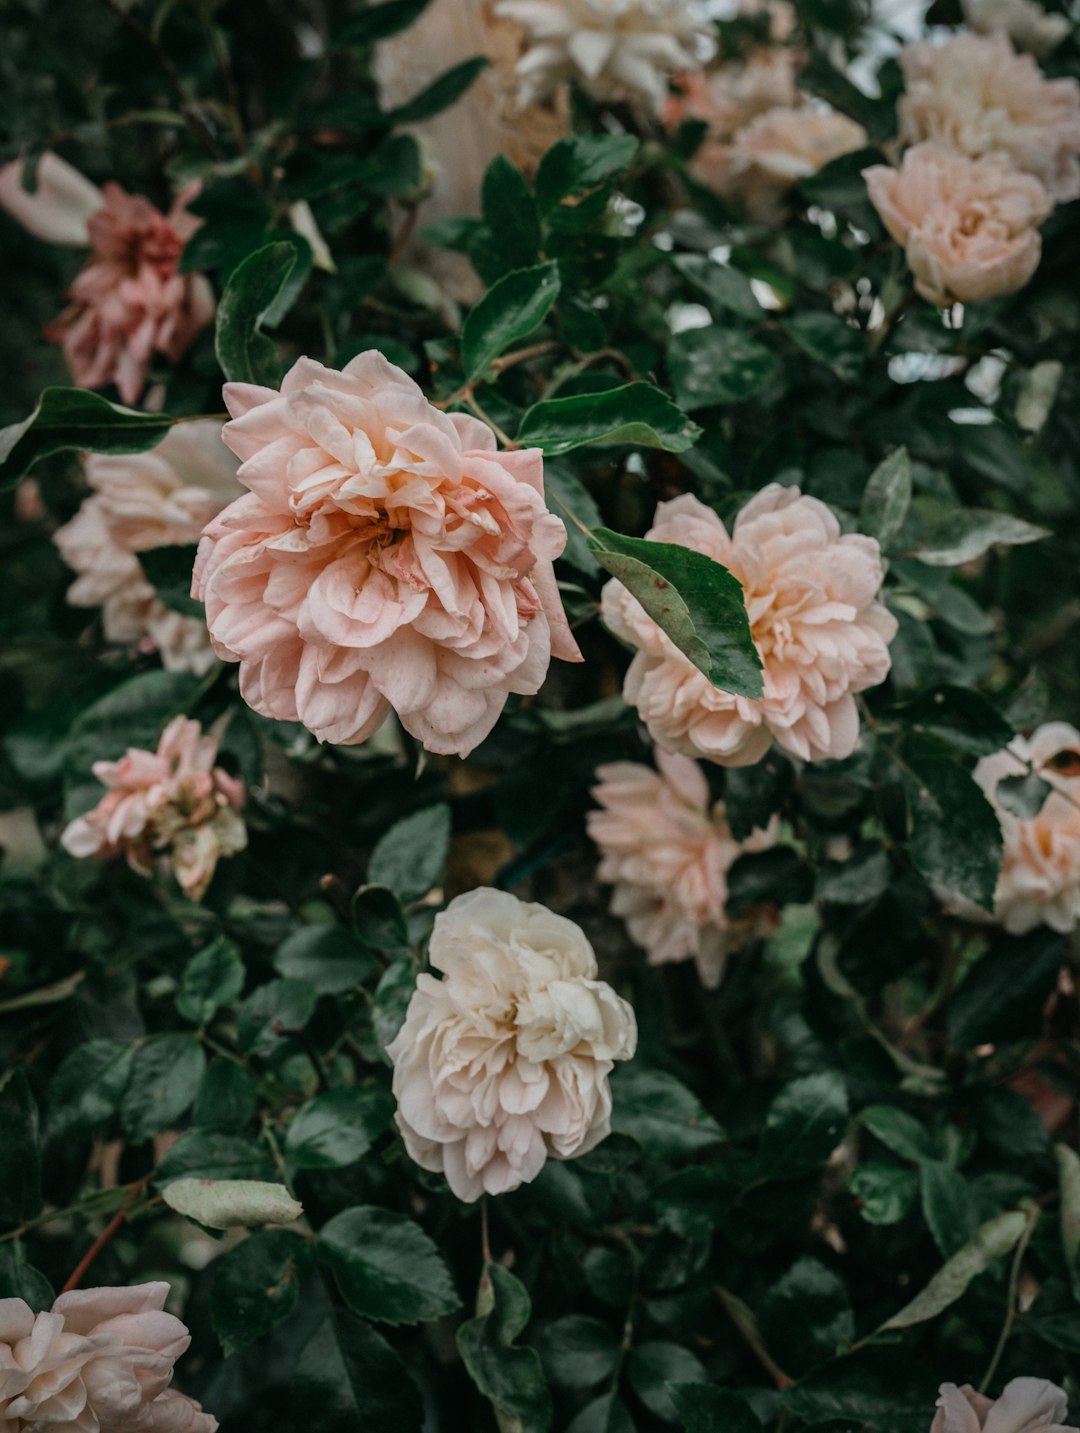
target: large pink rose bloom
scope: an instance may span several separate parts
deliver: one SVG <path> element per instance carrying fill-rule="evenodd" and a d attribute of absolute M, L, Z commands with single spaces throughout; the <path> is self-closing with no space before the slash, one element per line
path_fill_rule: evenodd
<path fill-rule="evenodd" d="M 861 534 L 841 534 L 838 521 L 826 505 L 794 488 L 771 483 L 740 511 L 730 536 L 715 513 L 690 494 L 660 505 L 649 538 L 703 552 L 728 568 L 743 586 L 752 635 L 764 666 L 764 696 L 756 700 L 720 691 L 683 655 L 622 584 L 613 579 L 606 584 L 602 595 L 603 619 L 615 634 L 637 649 L 625 679 L 624 698 L 637 708 L 659 747 L 731 766 L 753 765 L 775 741 L 788 752 L 806 761 L 846 758 L 854 751 L 860 733 L 856 694 L 882 682 L 890 669 L 888 646 L 897 629 L 896 619 L 877 600 L 884 574 L 877 541 Z"/>
<path fill-rule="evenodd" d="M 942 1384 L 930 1433 L 1078 1433 L 1075 1428 L 1063 1426 L 1068 1413 L 1066 1396 L 1062 1389 L 1044 1379 L 1021 1377 L 1010 1381 L 996 1401 L 976 1391 L 969 1385 Z"/>
<path fill-rule="evenodd" d="M 899 169 L 876 165 L 864 171 L 869 196 L 892 237 L 903 246 L 919 293 L 930 302 L 942 306 L 1016 292 L 1030 280 L 1039 263 L 1042 245 L 1037 229 L 1054 207 L 1039 179 L 1014 169 L 1002 156 L 993 155 L 974 160 L 929 141 L 906 151 Z"/>
<path fill-rule="evenodd" d="M 711 801 L 708 783 L 697 763 L 683 756 L 656 751 L 658 771 L 636 762 L 614 762 L 597 768 L 599 783 L 591 792 L 601 808 L 587 814 L 588 833 L 603 854 L 597 877 L 614 886 L 611 911 L 625 920 L 632 938 L 646 951 L 650 965 L 694 959 L 703 984 L 714 989 L 721 982 L 729 953 L 745 942 L 770 931 L 775 923 L 770 912 L 759 911 L 733 922 L 727 915 L 727 873 L 740 854 L 767 849 L 775 843 L 778 823 L 774 817 L 767 831 L 756 831 L 743 843 L 731 836 L 723 801 Z"/>
<path fill-rule="evenodd" d="M 924 41 L 907 46 L 899 55 L 907 88 L 899 103 L 901 138 L 910 145 L 929 139 L 974 158 L 993 153 L 1006 154 L 1016 167 L 1038 178 L 1056 203 L 1080 197 L 1080 85 L 1075 78 L 1047 79 L 1030 55 L 1018 55 L 1006 36 L 962 33 L 939 45 Z"/>
<path fill-rule="evenodd" d="M 68 291 L 69 307 L 46 330 L 46 336 L 61 345 L 76 384 L 91 389 L 115 382 L 125 403 L 136 403 L 144 390 L 153 355 L 159 354 L 176 363 L 204 327 L 212 321 L 216 304 L 206 277 L 179 273 L 180 252 L 200 222 L 187 212 L 186 204 L 200 191 L 198 181 L 182 190 L 166 216 L 141 196 L 130 195 L 113 182 L 103 186 L 104 207 L 88 219 L 91 257 Z"/>
<path fill-rule="evenodd" d="M 203 620 L 170 610 L 158 599 L 139 562 L 138 554 L 161 546 L 196 544 L 206 523 L 243 490 L 236 478 L 237 461 L 221 441 L 221 423 L 215 419 L 176 424 L 156 448 L 146 453 L 122 455 L 87 455 L 83 467 L 91 492 L 73 519 L 53 535 L 64 560 L 78 576 L 68 591 L 68 602 L 77 607 L 100 607 L 104 634 L 109 642 L 146 646 L 159 652 L 165 668 L 207 673 L 216 661 Z"/>
<path fill-rule="evenodd" d="M 63 1293 L 48 1312 L 35 1313 L 19 1298 L 0 1299 L 0 1425 L 14 1433 L 62 1429 L 66 1433 L 215 1433 L 219 1423 L 191 1399 L 169 1387 L 175 1363 L 192 1341 L 184 1323 L 163 1309 L 170 1287 L 164 1282 L 131 1287 L 103 1288 Z"/>
<path fill-rule="evenodd" d="M 1017 736 L 1006 750 L 978 761 L 973 775 L 996 809 L 1004 840 L 1004 856 L 995 896 L 994 916 L 1011 934 L 1024 934 L 1042 923 L 1061 933 L 1070 933 L 1080 922 L 1080 777 L 1073 773 L 1080 767 L 1080 731 L 1063 722 L 1041 725 L 1028 740 Z M 1002 778 L 1026 775 L 1032 769 L 1053 788 L 1035 817 L 1025 820 L 1004 809 L 997 791 Z M 955 905 L 964 914 L 976 914 L 965 906 Z"/>
<path fill-rule="evenodd" d="M 469 416 L 439 412 L 409 377 L 376 352 L 367 352 L 338 373 L 304 357 L 285 375 L 280 392 L 244 384 L 227 384 L 224 397 L 234 420 L 224 428 L 225 441 L 242 460 L 238 478 L 251 490 L 207 526 L 196 563 L 193 593 L 205 601 L 210 634 L 220 657 L 240 662 L 241 692 L 254 710 L 271 717 L 302 722 L 321 740 L 349 744 L 365 740 L 393 708 L 406 728 L 431 751 L 466 755 L 490 732 L 510 693 L 535 694 L 543 682 L 551 656 L 581 660 L 560 603 L 552 563 L 566 545 L 564 524 L 544 508 L 542 455 L 535 449 L 499 452 L 489 427 Z"/>
<path fill-rule="evenodd" d="M 131 747 L 118 762 L 100 761 L 93 764 L 93 775 L 109 789 L 97 806 L 68 824 L 60 839 L 73 856 L 110 859 L 122 854 L 132 868 L 143 875 L 152 875 L 155 859 L 160 853 L 191 900 L 200 900 L 211 882 L 218 860 L 245 848 L 247 833 L 239 813 L 245 800 L 244 786 L 216 765 L 217 741 L 201 732 L 200 723 L 178 716 L 165 728 L 155 752 Z"/>

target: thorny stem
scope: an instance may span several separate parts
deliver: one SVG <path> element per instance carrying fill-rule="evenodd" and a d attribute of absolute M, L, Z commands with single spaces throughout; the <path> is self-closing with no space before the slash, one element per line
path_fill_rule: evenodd
<path fill-rule="evenodd" d="M 1037 1204 L 1031 1203 L 1027 1211 L 1028 1222 L 1016 1248 L 1010 1271 L 1007 1293 L 1006 1313 L 996 1346 L 989 1365 L 979 1386 L 979 1391 L 984 1393 L 991 1384 L 1017 1315 L 1017 1294 L 1022 1262 L 1041 1212 Z"/>

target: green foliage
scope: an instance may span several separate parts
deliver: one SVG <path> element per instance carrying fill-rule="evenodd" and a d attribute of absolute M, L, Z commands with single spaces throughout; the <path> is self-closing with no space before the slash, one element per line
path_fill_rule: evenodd
<path fill-rule="evenodd" d="M 217 311 L 215 346 L 218 361 L 227 380 L 273 386 L 280 380 L 281 368 L 274 342 L 261 331 L 262 324 L 270 322 L 297 262 L 297 251 L 291 243 L 277 240 L 252 253 L 239 264 L 229 278 Z"/>
<path fill-rule="evenodd" d="M 123 407 L 83 389 L 51 387 L 44 390 L 31 416 L 0 431 L 0 490 L 13 485 L 35 464 L 58 453 L 75 450 L 109 453 L 137 453 L 154 447 L 171 427 L 173 420 L 163 413 L 144 413 Z"/>

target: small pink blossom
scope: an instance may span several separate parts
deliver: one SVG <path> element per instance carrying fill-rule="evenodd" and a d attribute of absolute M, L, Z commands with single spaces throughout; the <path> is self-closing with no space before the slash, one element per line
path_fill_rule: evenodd
<path fill-rule="evenodd" d="M 601 808 L 587 814 L 588 833 L 603 853 L 597 877 L 614 886 L 611 910 L 625 920 L 631 936 L 646 952 L 651 965 L 694 958 L 703 984 L 712 988 L 720 984 L 729 953 L 747 941 L 769 932 L 775 923 L 771 912 L 759 910 L 733 921 L 726 912 L 728 871 L 740 854 L 768 849 L 776 842 L 777 820 L 740 843 L 730 834 L 723 801 L 712 802 L 707 781 L 697 763 L 683 756 L 656 750 L 657 770 L 632 762 L 615 762 L 597 768 L 600 784 L 591 791 Z"/>
<path fill-rule="evenodd" d="M 793 487 L 770 484 L 740 511 L 730 536 L 715 513 L 689 494 L 660 505 L 648 538 L 700 551 L 726 566 L 743 586 L 752 636 L 764 666 L 764 696 L 756 700 L 721 691 L 681 653 L 619 581 L 607 582 L 602 595 L 603 618 L 613 632 L 637 650 L 623 685 L 625 700 L 636 707 L 659 747 L 731 766 L 753 765 L 775 741 L 787 751 L 805 761 L 845 758 L 855 750 L 860 732 L 856 694 L 883 682 L 890 668 L 888 645 L 897 630 L 896 619 L 877 600 L 884 574 L 877 541 L 861 534 L 841 534 L 839 522 L 825 504 Z"/>
<path fill-rule="evenodd" d="M 131 747 L 119 762 L 100 761 L 93 764 L 93 775 L 109 789 L 97 806 L 68 825 L 61 836 L 62 845 L 74 856 L 110 859 L 122 854 L 134 871 L 152 876 L 156 856 L 163 854 L 185 893 L 193 900 L 200 900 L 211 882 L 218 860 L 242 850 L 247 844 L 246 830 L 239 814 L 245 799 L 244 785 L 214 765 L 218 744 L 212 736 L 202 734 L 199 722 L 178 716 L 165 728 L 155 753 Z"/>
<path fill-rule="evenodd" d="M 1068 1413 L 1066 1396 L 1062 1389 L 1044 1379 L 1022 1377 L 1010 1380 L 997 1400 L 975 1391 L 971 1385 L 942 1384 L 930 1433 L 1077 1433 L 1077 1429 L 1063 1426 Z"/>
<path fill-rule="evenodd" d="M 794 50 L 773 47 L 757 50 L 743 63 L 727 62 L 707 72 L 690 72 L 677 75 L 678 91 L 668 96 L 662 116 L 670 132 L 689 120 L 703 121 L 707 126 L 706 134 L 691 163 L 691 173 L 700 182 L 726 198 L 734 193 L 733 152 L 732 142 L 736 133 L 753 119 L 777 107 L 791 107 L 799 101 L 795 78 L 802 57 Z"/>
<path fill-rule="evenodd" d="M 196 1402 L 170 1387 L 175 1362 L 187 1349 L 191 1340 L 186 1326 L 163 1308 L 170 1286 L 162 1282 L 130 1287 L 77 1290 L 62 1294 L 48 1311 L 35 1314 L 21 1298 L 0 1299 L 0 1424 L 16 1433 L 65 1429 L 65 1433 L 215 1433 L 219 1423 Z"/>
<path fill-rule="evenodd" d="M 912 145 L 928 139 L 973 158 L 1000 152 L 1017 168 L 1038 178 L 1054 201 L 1064 202 L 1080 196 L 1080 83 L 1074 78 L 1047 79 L 1030 55 L 1018 55 L 1006 36 L 960 33 L 939 46 L 925 40 L 908 46 L 899 54 L 906 87 L 899 104 L 901 139 Z"/>
<path fill-rule="evenodd" d="M 92 492 L 73 519 L 53 535 L 66 564 L 78 575 L 67 596 L 73 607 L 101 607 L 104 633 L 107 641 L 129 645 L 144 644 L 160 653 L 166 669 L 207 673 L 216 661 L 204 621 L 166 608 L 143 573 L 137 554 L 160 546 L 196 544 L 206 523 L 242 490 L 236 478 L 237 461 L 221 441 L 221 424 L 216 419 L 176 424 L 157 447 L 143 454 L 86 456 L 83 467 Z"/>
<path fill-rule="evenodd" d="M 919 293 L 930 302 L 941 306 L 1015 292 L 1029 281 L 1040 261 L 1041 243 L 1037 228 L 1054 207 L 1039 179 L 1014 169 L 1002 156 L 993 155 L 974 160 L 929 141 L 907 150 L 899 169 L 876 165 L 864 171 L 869 196 L 892 237 L 903 246 Z"/>
<path fill-rule="evenodd" d="M 225 440 L 242 461 L 238 477 L 251 490 L 208 524 L 200 549 L 192 591 L 206 602 L 209 629 L 219 656 L 240 663 L 241 692 L 254 710 L 271 717 L 301 722 L 321 740 L 349 744 L 365 740 L 393 708 L 408 731 L 432 751 L 466 755 L 490 732 L 510 693 L 534 694 L 544 680 L 551 656 L 581 660 L 561 606 L 552 565 L 566 543 L 564 524 L 544 506 L 542 456 L 537 448 L 499 452 L 491 429 L 471 416 L 443 413 L 430 404 L 414 381 L 376 352 L 367 352 L 338 372 L 302 357 L 276 391 L 244 384 L 227 384 L 224 397 L 234 420 L 224 428 Z"/>

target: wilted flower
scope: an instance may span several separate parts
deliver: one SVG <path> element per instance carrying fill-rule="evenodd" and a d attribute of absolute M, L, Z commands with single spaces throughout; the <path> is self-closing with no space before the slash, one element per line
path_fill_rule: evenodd
<path fill-rule="evenodd" d="M 1080 196 L 1080 85 L 1075 78 L 1047 79 L 1030 55 L 1018 55 L 1004 35 L 983 36 L 961 32 L 940 46 L 922 41 L 908 46 L 899 54 L 907 88 L 899 103 L 901 138 L 910 144 L 929 139 L 974 158 L 997 152 L 1007 155 L 1016 167 L 1039 178 L 1054 201 L 1063 202 Z"/>
<path fill-rule="evenodd" d="M 237 461 L 221 440 L 221 425 L 216 419 L 176 424 L 154 450 L 139 454 L 86 456 L 83 468 L 92 491 L 74 518 L 53 535 L 65 561 L 79 576 L 68 592 L 68 601 L 79 607 L 101 606 L 104 634 L 108 641 L 129 644 L 147 642 L 160 652 L 165 668 L 206 673 L 216 661 L 203 620 L 170 610 L 158 598 L 140 566 L 137 553 L 168 545 L 194 545 L 209 520 L 242 490 L 236 478 Z"/>
<path fill-rule="evenodd" d="M 703 984 L 713 988 L 721 982 L 729 951 L 773 928 L 772 913 L 760 909 L 733 921 L 727 916 L 727 872 L 742 853 L 765 850 L 776 842 L 777 821 L 741 842 L 732 837 L 722 801 L 712 802 L 706 779 L 697 763 L 683 756 L 656 751 L 657 771 L 638 763 L 616 762 L 597 768 L 600 784 L 591 791 L 601 808 L 587 814 L 588 833 L 603 853 L 598 878 L 615 886 L 611 911 L 625 920 L 632 938 L 645 950 L 652 965 L 694 958 Z"/>
<path fill-rule="evenodd" d="M 1015 292 L 1029 281 L 1040 261 L 1041 241 L 1036 227 L 1050 214 L 1053 204 L 1039 180 L 1015 169 L 1001 156 L 993 155 L 974 160 L 928 141 L 906 151 L 899 169 L 876 165 L 864 171 L 869 196 L 893 238 L 903 247 L 919 293 L 930 302 L 941 306 Z"/>
<path fill-rule="evenodd" d="M 580 660 L 559 600 L 552 564 L 566 543 L 565 527 L 544 505 L 542 455 L 536 448 L 499 452 L 491 429 L 472 417 L 436 410 L 409 377 L 376 352 L 367 352 L 338 373 L 304 357 L 294 365 L 278 392 L 245 384 L 227 384 L 224 397 L 235 420 L 225 426 L 225 441 L 243 460 L 238 477 L 250 490 L 207 526 L 196 563 L 194 592 L 205 599 L 209 629 L 219 656 L 241 662 L 241 692 L 256 712 L 302 723 L 324 741 L 355 744 L 370 735 L 393 707 L 406 728 L 433 752 L 467 754 L 489 733 L 511 692 L 535 694 L 544 680 L 551 655 Z"/>
<path fill-rule="evenodd" d="M 890 668 L 888 645 L 897 630 L 896 619 L 876 600 L 884 577 L 877 541 L 861 534 L 841 534 L 838 521 L 825 504 L 793 488 L 771 483 L 740 511 L 730 536 L 715 513 L 689 494 L 660 505 L 649 538 L 701 551 L 727 567 L 743 586 L 752 636 L 764 665 L 764 695 L 756 700 L 720 691 L 683 655 L 622 584 L 613 578 L 603 588 L 603 619 L 616 635 L 638 649 L 625 679 L 624 698 L 638 709 L 659 747 L 731 766 L 750 765 L 762 757 L 773 741 L 804 761 L 849 757 L 858 742 L 859 718 L 854 695 L 883 681 Z"/>
<path fill-rule="evenodd" d="M 212 736 L 202 734 L 199 722 L 179 716 L 165 728 L 155 753 L 131 747 L 118 762 L 98 761 L 93 766 L 93 775 L 109 789 L 97 806 L 68 825 L 61 836 L 62 843 L 73 856 L 109 859 L 122 854 L 134 871 L 151 876 L 155 855 L 164 853 L 180 885 L 192 900 L 200 900 L 209 885 L 219 859 L 245 849 L 248 836 L 239 812 L 244 802 L 244 785 L 214 765 L 218 744 Z"/>
<path fill-rule="evenodd" d="M 61 1294 L 49 1311 L 35 1314 L 21 1298 L 0 1299 L 0 1422 L 14 1433 L 59 1429 L 67 1433 L 214 1433 L 219 1423 L 190 1398 L 170 1388 L 174 1365 L 192 1341 L 181 1320 L 163 1311 L 170 1286 L 161 1281 L 132 1287 L 105 1287 Z"/>
<path fill-rule="evenodd" d="M 977 1392 L 969 1385 L 941 1384 L 931 1433 L 1077 1433 L 1076 1429 L 1062 1426 L 1068 1414 L 1067 1400 L 1063 1390 L 1046 1380 L 1028 1377 L 1010 1380 L 997 1401 Z"/>
<path fill-rule="evenodd" d="M 518 64 L 519 102 L 523 108 L 549 98 L 563 81 L 573 77 L 588 92 L 602 101 L 628 95 L 644 98 L 658 112 L 666 97 L 668 77 L 675 71 L 698 68 L 711 49 L 710 31 L 699 17 L 694 0 L 499 0 L 494 13 L 523 25 L 530 43 Z"/>
<path fill-rule="evenodd" d="M 1016 736 L 1007 749 L 977 762 L 973 776 L 997 810 L 1004 841 L 1004 858 L 995 896 L 994 916 L 1011 934 L 1023 934 L 1042 923 L 1063 934 L 1072 931 L 1080 920 L 1080 731 L 1063 722 L 1041 725 L 1028 740 Z M 1001 779 L 1026 775 L 1031 768 L 1052 787 L 1037 815 L 1025 820 L 1004 807 L 998 789 Z"/>
<path fill-rule="evenodd" d="M 394 1063 L 393 1089 L 398 1102 L 397 1120 L 410 1156 L 424 1168 L 443 1173 L 456 1196 L 471 1203 L 483 1193 L 502 1194 L 536 1178 L 549 1155 L 565 1158 L 593 1149 L 610 1131 L 611 1097 L 608 1079 L 614 1061 L 631 1058 L 637 1043 L 633 1009 L 598 978 L 594 952 L 578 926 L 538 904 L 522 902 L 507 893 L 483 887 L 457 898 L 436 918 L 429 949 L 429 961 L 444 979 L 421 973 L 402 1028 L 387 1050 Z"/>
<path fill-rule="evenodd" d="M 1037 56 L 1045 56 L 1062 41 L 1072 28 L 1069 18 L 1065 14 L 1047 12 L 1036 0 L 962 0 L 962 9 L 969 28 L 979 34 L 1004 33 L 1019 47 Z"/>
<path fill-rule="evenodd" d="M 48 153 L 40 160 L 38 190 L 31 195 L 22 187 L 23 163 L 15 160 L 0 171 L 0 204 L 34 234 L 60 244 L 90 244 L 91 257 L 68 291 L 69 307 L 46 330 L 46 336 L 61 345 L 76 384 L 91 389 L 115 382 L 125 403 L 134 404 L 141 396 L 155 352 L 176 363 L 213 316 L 216 303 L 206 277 L 179 273 L 180 253 L 200 222 L 186 208 L 202 187 L 197 181 L 182 189 L 166 216 L 143 197 L 130 195 L 113 182 L 100 191 L 57 156 Z"/>

